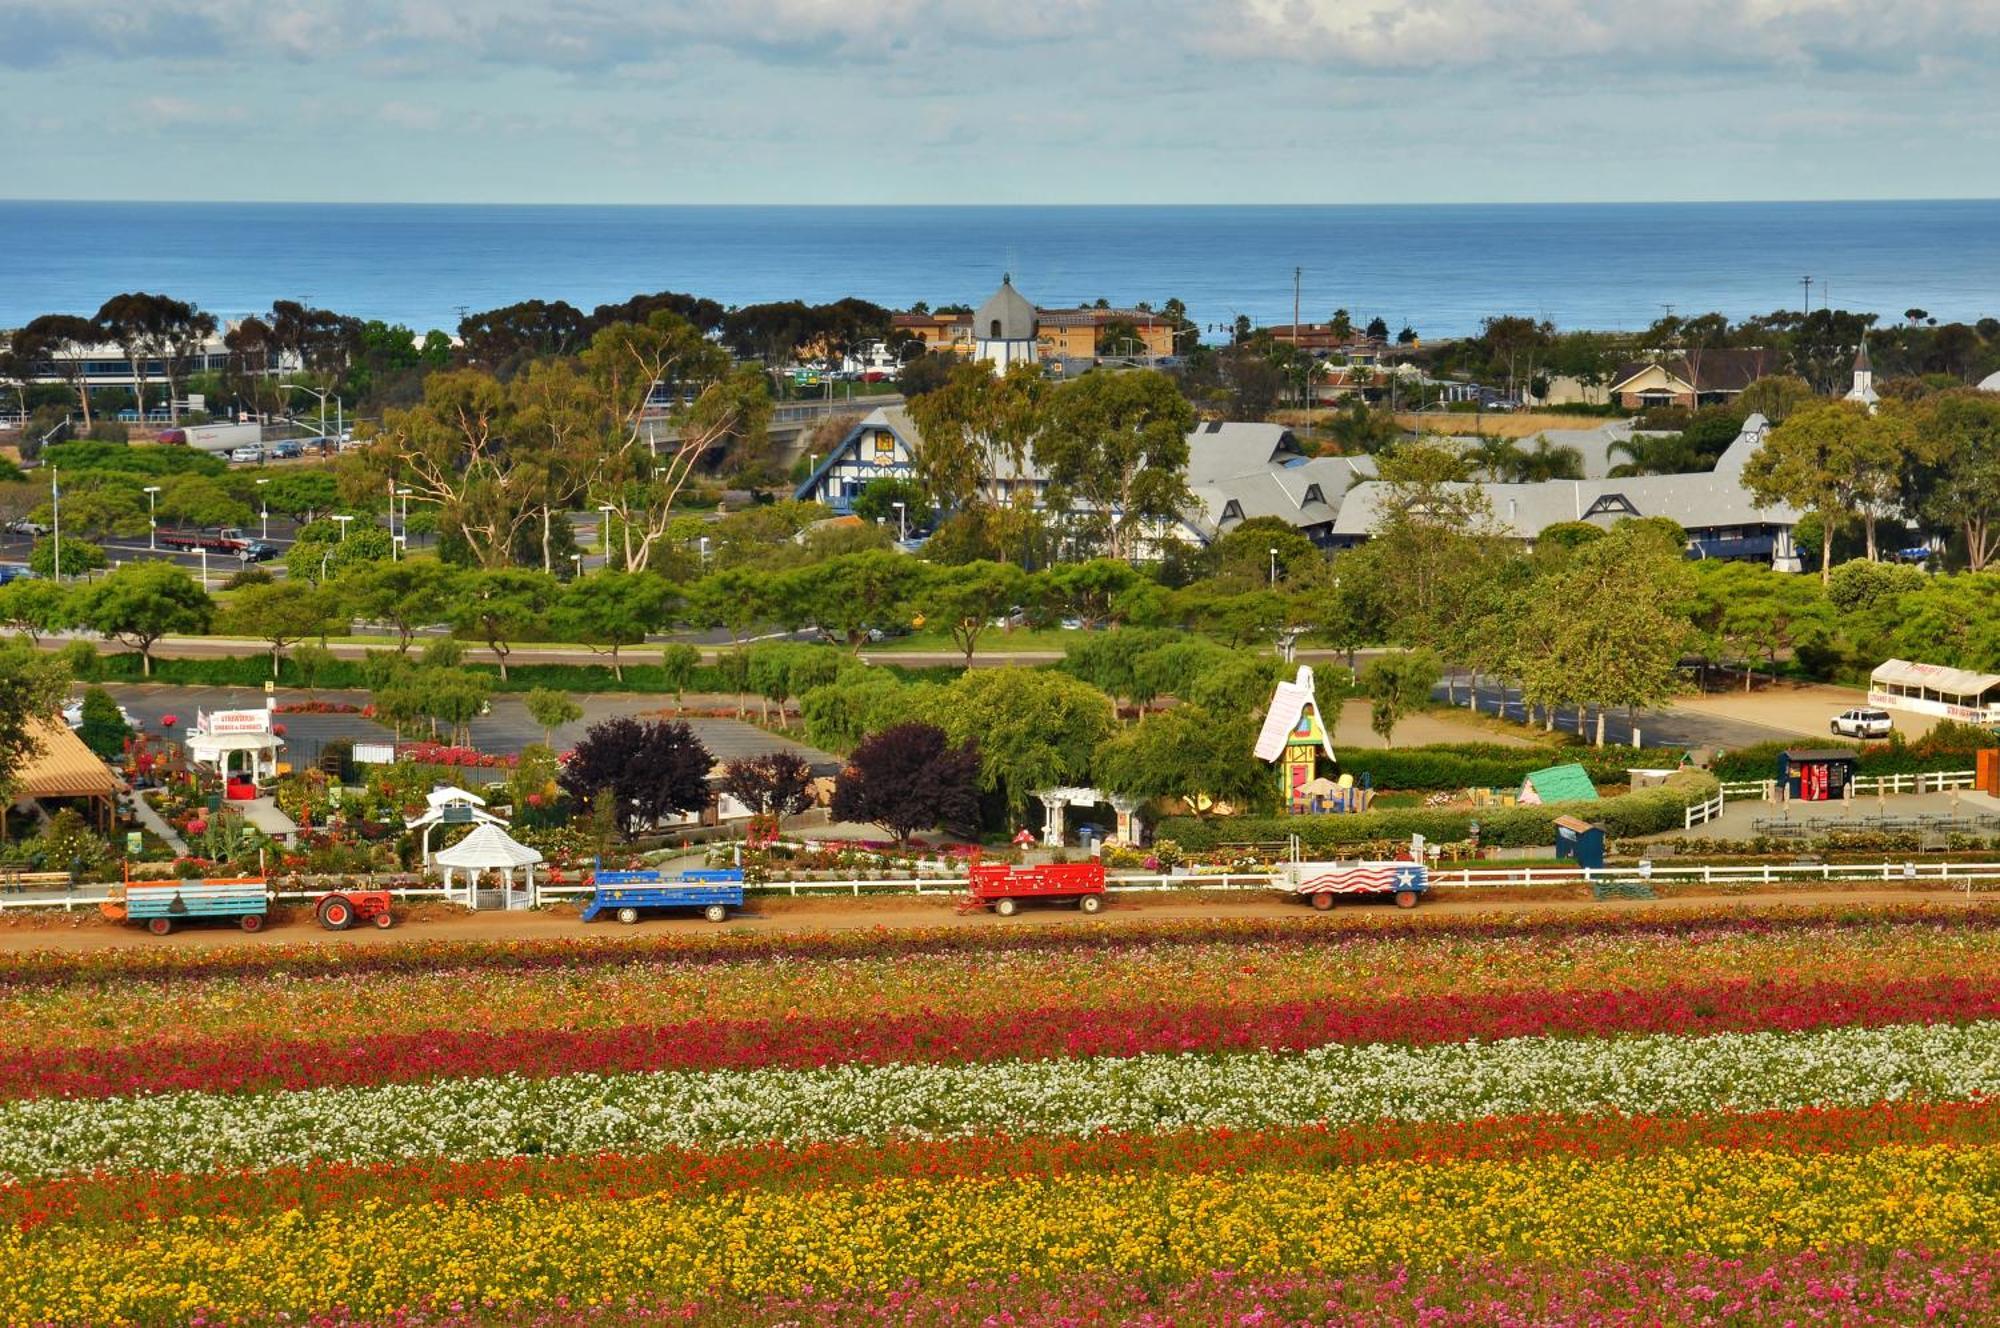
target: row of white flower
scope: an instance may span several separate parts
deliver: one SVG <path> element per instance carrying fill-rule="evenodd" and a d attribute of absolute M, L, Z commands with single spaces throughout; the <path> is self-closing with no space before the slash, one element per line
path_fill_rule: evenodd
<path fill-rule="evenodd" d="M 1536 1038 L 1420 1047 L 1334 1046 L 1300 1054 L 1172 1055 L 966 1065 L 868 1065 L 823 1069 L 493 1078 L 240 1096 L 195 1093 L 94 1101 L 30 1100 L 0 1106 L 0 1177 L 21 1178 L 108 1169 L 193 1171 L 271 1166 L 317 1159 L 370 1162 L 427 1156 L 470 1158 L 893 1137 L 938 1137 L 992 1132 L 1060 1134 L 1357 1122 L 1379 1119 L 1448 1120 L 1545 1112 L 1701 1113 L 1865 1104 L 1908 1098 L 1959 1100 L 2000 1092 L 2000 1022 L 1960 1026 L 1914 1025 L 1825 1031 L 1579 1040 Z"/>

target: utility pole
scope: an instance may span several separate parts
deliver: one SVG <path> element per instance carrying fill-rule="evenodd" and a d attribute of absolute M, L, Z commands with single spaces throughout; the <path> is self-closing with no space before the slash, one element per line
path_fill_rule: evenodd
<path fill-rule="evenodd" d="M 61 578 L 60 549 L 60 497 L 58 468 L 52 465 L 51 470 L 53 563 L 52 580 L 59 583 Z"/>
<path fill-rule="evenodd" d="M 1803 314 L 1810 315 L 1810 290 L 1813 280 L 1813 276 L 1807 275 L 1801 279 L 1804 290 L 1804 301 Z"/>

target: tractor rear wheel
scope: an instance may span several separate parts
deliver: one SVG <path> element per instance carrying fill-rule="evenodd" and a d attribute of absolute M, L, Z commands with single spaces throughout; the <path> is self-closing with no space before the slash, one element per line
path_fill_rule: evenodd
<path fill-rule="evenodd" d="M 331 896 L 322 900 L 318 909 L 318 919 L 321 926 L 327 930 L 336 931 L 344 930 L 351 926 L 354 920 L 354 909 L 350 900 L 340 896 Z"/>
<path fill-rule="evenodd" d="M 172 919 L 167 917 L 156 917 L 148 920 L 146 926 L 149 933 L 155 936 L 165 936 L 171 934 L 174 929 L 174 923 Z"/>
<path fill-rule="evenodd" d="M 1103 904 L 1103 900 L 1101 896 L 1094 894 L 1086 894 L 1079 898 L 1077 906 L 1080 911 L 1086 914 L 1095 914 L 1101 911 Z"/>
<path fill-rule="evenodd" d="M 262 929 L 265 919 L 263 915 L 257 914 L 244 914 L 239 917 L 239 925 L 242 931 L 249 933 L 255 933 Z"/>
<path fill-rule="evenodd" d="M 721 923 L 726 921 L 728 915 L 726 906 L 719 904 L 710 904 L 704 908 L 703 915 L 706 920 L 712 923 Z"/>
<path fill-rule="evenodd" d="M 994 912 L 1003 917 L 1010 917 L 1015 915 L 1018 910 L 1018 903 L 1013 898 L 1000 898 L 993 906 Z"/>
<path fill-rule="evenodd" d="M 1418 900 L 1417 891 L 1405 889 L 1397 892 L 1395 896 L 1396 907 L 1403 909 L 1412 909 L 1416 907 Z"/>
<path fill-rule="evenodd" d="M 616 918 L 620 923 L 628 925 L 636 924 L 641 918 L 637 908 L 628 906 L 617 909 Z"/>
<path fill-rule="evenodd" d="M 1334 906 L 1333 894 L 1322 891 L 1309 896 L 1312 907 L 1317 911 L 1328 911 Z"/>

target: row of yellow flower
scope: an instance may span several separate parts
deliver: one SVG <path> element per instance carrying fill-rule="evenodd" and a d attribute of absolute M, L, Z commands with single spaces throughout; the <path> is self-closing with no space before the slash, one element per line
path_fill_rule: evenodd
<path fill-rule="evenodd" d="M 742 1191 L 700 1200 L 536 1201 L 519 1196 L 482 1204 L 357 1209 L 256 1219 L 189 1218 L 95 1238 L 0 1236 L 0 1322 L 158 1322 L 206 1312 L 231 1322 L 336 1306 L 374 1313 L 421 1301 L 599 1299 L 645 1290 L 665 1295 L 751 1294 L 898 1284 L 913 1276 L 931 1285 L 1018 1272 L 1041 1278 L 1097 1270 L 1180 1278 L 1218 1267 L 1266 1273 L 1310 1267 L 1340 1271 L 1407 1259 L 1428 1266 L 1487 1255 L 1573 1262 L 1689 1251 L 1727 1253 L 1822 1246 L 1985 1248 L 2000 1240 L 2000 1148 L 1928 1147 L 1810 1155 L 1702 1150 L 1600 1161 L 1568 1156 L 1439 1165 L 1389 1163 L 1326 1173 L 1147 1175 L 894 1182 L 800 1193 Z"/>

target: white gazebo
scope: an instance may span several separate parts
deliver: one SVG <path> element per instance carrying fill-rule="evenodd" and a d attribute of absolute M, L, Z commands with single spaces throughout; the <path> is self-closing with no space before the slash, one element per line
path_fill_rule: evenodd
<path fill-rule="evenodd" d="M 226 781 L 234 774 L 257 784 L 276 778 L 278 771 L 278 754 L 285 744 L 276 734 L 272 714 L 267 708 L 198 713 L 196 727 L 188 732 L 185 742 L 191 764 L 207 766 Z"/>
<path fill-rule="evenodd" d="M 453 786 L 434 788 L 426 797 L 427 807 L 423 813 L 406 821 L 406 830 L 422 830 L 422 865 L 429 866 L 434 859 L 430 848 L 432 831 L 439 825 L 482 824 L 503 827 L 507 824 L 502 818 L 484 810 L 487 801 L 475 793 Z"/>
<path fill-rule="evenodd" d="M 436 853 L 431 863 L 443 869 L 443 881 L 447 899 L 454 899 L 453 872 L 464 872 L 464 905 L 475 910 L 479 907 L 479 881 L 489 871 L 503 873 L 499 894 L 501 907 L 508 909 L 535 908 L 539 898 L 534 866 L 544 860 L 541 853 L 514 840 L 494 822 L 480 823 L 461 841 Z M 515 887 L 515 871 L 523 873 L 523 885 L 518 891 Z"/>

